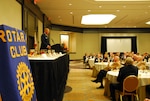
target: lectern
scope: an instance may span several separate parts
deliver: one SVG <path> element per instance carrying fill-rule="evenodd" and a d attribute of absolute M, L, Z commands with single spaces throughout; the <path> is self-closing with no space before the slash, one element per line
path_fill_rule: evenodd
<path fill-rule="evenodd" d="M 54 52 L 62 52 L 63 54 L 64 50 L 63 52 L 63 47 L 59 44 L 55 44 L 51 46 L 51 49 L 56 51 Z"/>

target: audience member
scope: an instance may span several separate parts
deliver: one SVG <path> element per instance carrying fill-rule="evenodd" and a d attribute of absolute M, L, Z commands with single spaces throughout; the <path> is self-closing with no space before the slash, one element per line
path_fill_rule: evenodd
<path fill-rule="evenodd" d="M 146 89 L 145 87 L 146 93 L 146 97 L 149 98 L 150 98 L 150 85 L 146 85 Z"/>
<path fill-rule="evenodd" d="M 88 63 L 89 56 L 86 52 L 85 55 L 83 57 L 83 61 L 84 65 L 86 63 Z"/>
<path fill-rule="evenodd" d="M 99 52 L 95 58 L 94 63 L 98 62 L 102 62 L 103 58 L 103 55 L 100 53 Z"/>
<path fill-rule="evenodd" d="M 95 53 L 90 53 L 89 58 L 90 59 L 94 59 L 96 57 Z"/>
<path fill-rule="evenodd" d="M 120 69 L 117 79 L 117 81 L 120 83 L 115 84 L 111 83 L 110 86 L 110 91 L 112 99 L 112 101 L 116 101 L 115 96 L 115 90 L 121 90 L 122 92 L 123 86 L 123 82 L 126 77 L 130 75 L 134 75 L 137 76 L 138 74 L 138 68 L 137 67 L 133 65 L 134 60 L 130 57 L 127 57 L 126 61 L 125 62 L 125 66 L 121 68 Z"/>
<path fill-rule="evenodd" d="M 115 56 L 113 52 L 110 52 L 109 57 L 109 61 L 112 62 L 114 61 L 114 56 Z"/>
<path fill-rule="evenodd" d="M 128 53 L 127 52 L 123 52 L 125 53 L 122 53 L 120 57 L 123 62 L 127 57 Z"/>
<path fill-rule="evenodd" d="M 150 101 L 150 99 L 146 98 L 145 97 L 144 101 Z"/>
<path fill-rule="evenodd" d="M 143 57 L 141 55 L 137 55 L 139 56 L 136 56 L 135 60 L 134 65 L 138 67 L 139 70 L 145 70 L 146 68 L 146 63 L 147 62 L 143 61 Z"/>
<path fill-rule="evenodd" d="M 143 57 L 144 61 L 148 62 L 150 57 L 150 53 L 149 55 L 147 52 L 143 54 Z"/>
<path fill-rule="evenodd" d="M 104 88 L 103 83 L 103 78 L 106 76 L 107 72 L 111 70 L 111 69 L 115 69 L 120 67 L 120 61 L 118 60 L 120 60 L 118 56 L 115 56 L 114 59 L 114 61 L 111 65 L 110 67 L 110 64 L 107 64 L 109 65 L 102 70 L 100 70 L 100 72 L 98 74 L 96 79 L 91 81 L 96 83 L 100 82 L 100 86 L 98 87 L 97 88 L 97 89 L 102 88 Z"/>
<path fill-rule="evenodd" d="M 109 58 L 109 57 L 108 53 L 105 53 L 102 61 L 104 62 L 108 62 Z"/>

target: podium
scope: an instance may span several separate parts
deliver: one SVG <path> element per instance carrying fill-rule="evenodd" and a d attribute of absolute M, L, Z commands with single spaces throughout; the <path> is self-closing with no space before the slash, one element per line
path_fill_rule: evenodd
<path fill-rule="evenodd" d="M 50 58 L 48 61 L 48 58 L 44 60 L 44 59 L 37 58 L 35 59 L 29 58 L 33 75 L 33 79 L 35 83 L 36 92 L 37 96 L 37 101 L 61 101 L 63 100 L 64 92 L 66 84 L 69 71 L 69 54 L 62 54 L 62 56 L 57 57 L 53 59 Z M 9 100 L 8 100 L 6 101 L 11 101 Z M 26 101 L 28 101 L 27 99 Z"/>
<path fill-rule="evenodd" d="M 60 44 L 55 44 L 51 46 L 51 49 L 56 51 L 54 52 L 60 52 L 64 53 L 63 48 Z"/>

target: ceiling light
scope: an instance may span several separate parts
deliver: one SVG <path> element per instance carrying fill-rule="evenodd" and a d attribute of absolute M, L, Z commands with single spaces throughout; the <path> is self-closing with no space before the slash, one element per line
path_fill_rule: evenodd
<path fill-rule="evenodd" d="M 112 14 L 88 14 L 90 15 L 86 15 L 82 16 L 81 24 L 90 25 L 101 25 L 110 23 L 116 16 Z"/>
<path fill-rule="evenodd" d="M 96 1 L 150 1 L 148 0 L 93 0 Z"/>
<path fill-rule="evenodd" d="M 91 12 L 91 10 L 88 10 L 88 12 Z"/>
<path fill-rule="evenodd" d="M 150 21 L 149 21 L 147 22 L 145 23 L 149 25 L 150 25 Z"/>
<path fill-rule="evenodd" d="M 73 12 L 70 12 L 70 14 L 73 14 Z"/>
<path fill-rule="evenodd" d="M 71 2 L 70 4 L 69 2 L 69 6 L 72 6 Z"/>
<path fill-rule="evenodd" d="M 120 10 L 115 10 L 118 12 L 120 12 Z"/>
<path fill-rule="evenodd" d="M 102 6 L 99 6 L 99 8 L 102 8 Z"/>

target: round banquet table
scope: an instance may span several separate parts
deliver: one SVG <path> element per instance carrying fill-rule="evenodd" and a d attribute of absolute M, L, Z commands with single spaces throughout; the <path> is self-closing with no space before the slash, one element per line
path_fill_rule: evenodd
<path fill-rule="evenodd" d="M 143 101 L 144 100 L 146 96 L 146 92 L 145 87 L 146 85 L 150 85 L 150 71 L 148 70 L 146 70 L 142 71 L 144 70 L 139 70 L 138 72 L 139 86 L 139 90 L 138 90 L 140 101 Z M 119 70 L 115 70 L 113 71 L 109 71 L 107 72 L 105 82 L 104 95 L 109 97 L 110 95 L 110 88 L 109 87 L 110 83 L 119 83 L 117 81 L 117 77 L 119 73 Z"/>
<path fill-rule="evenodd" d="M 92 77 L 97 77 L 97 75 L 99 72 L 99 71 L 103 69 L 107 66 L 108 66 L 108 62 L 97 62 L 99 63 L 94 63 L 93 72 L 92 73 Z M 110 66 L 112 63 L 113 62 L 110 62 Z"/>
<path fill-rule="evenodd" d="M 93 68 L 94 64 L 94 58 L 90 59 L 88 61 L 90 68 Z"/>

